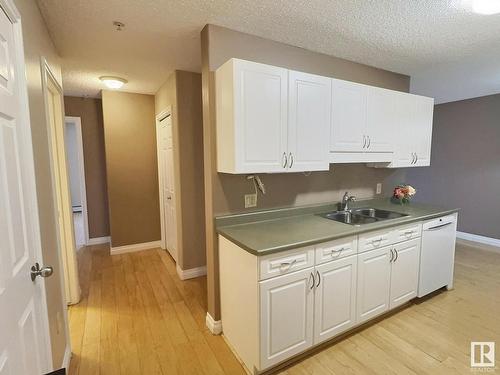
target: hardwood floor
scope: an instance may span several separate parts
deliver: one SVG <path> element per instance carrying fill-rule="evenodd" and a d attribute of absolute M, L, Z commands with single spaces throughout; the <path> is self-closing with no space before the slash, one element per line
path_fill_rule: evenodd
<path fill-rule="evenodd" d="M 87 247 L 80 252 L 79 263 L 83 298 L 81 303 L 69 309 L 70 325 L 73 353 L 69 375 L 156 374 L 244 374 L 243 370 L 221 337 L 212 335 L 205 326 L 206 302 L 206 277 L 183 281 L 178 280 L 173 261 L 166 252 L 156 249 L 110 257 L 107 245 Z M 470 341 L 496 341 L 500 346 L 500 254 L 484 251 L 470 246 L 458 245 L 455 266 L 455 289 L 418 302 L 280 371 L 281 375 L 310 374 L 470 374 Z"/>

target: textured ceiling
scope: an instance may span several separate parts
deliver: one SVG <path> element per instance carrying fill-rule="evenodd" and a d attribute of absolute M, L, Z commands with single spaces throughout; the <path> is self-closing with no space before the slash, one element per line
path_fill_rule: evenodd
<path fill-rule="evenodd" d="M 437 97 L 440 102 L 474 95 L 500 92 L 500 40 L 500 15 L 484 16 L 473 14 L 465 0 L 213 0 L 63 0 L 37 0 L 56 46 L 63 60 L 63 81 L 66 94 L 96 96 L 102 87 L 97 77 L 104 75 L 118 75 L 129 80 L 124 91 L 155 93 L 170 72 L 176 69 L 200 71 L 200 44 L 199 33 L 205 24 L 210 23 L 264 37 L 412 76 L 412 87 L 415 91 Z M 117 19 L 127 24 L 123 31 L 117 32 L 111 23 Z"/>

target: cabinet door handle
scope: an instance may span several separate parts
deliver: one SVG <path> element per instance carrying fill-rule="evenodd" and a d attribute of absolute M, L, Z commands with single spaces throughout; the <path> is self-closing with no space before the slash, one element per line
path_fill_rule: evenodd
<path fill-rule="evenodd" d="M 287 162 L 287 157 L 285 152 L 283 152 L 282 163 L 283 161 L 282 167 L 285 168 L 286 168 L 288 161 Z"/>
<path fill-rule="evenodd" d="M 418 162 L 418 155 L 419 154 L 415 153 L 416 159 L 415 164 L 419 163 Z"/>
<path fill-rule="evenodd" d="M 371 144 L 371 137 L 369 136 L 367 136 L 368 140 L 368 143 L 367 148 L 370 148 Z"/>
<path fill-rule="evenodd" d="M 321 281 L 321 276 L 318 270 L 316 270 L 316 274 L 318 278 L 318 281 L 316 287 L 318 287 L 320 285 Z"/>
<path fill-rule="evenodd" d="M 399 254 L 396 248 L 395 250 L 394 248 L 395 256 L 394 262 L 396 262 L 398 260 Z"/>
<path fill-rule="evenodd" d="M 292 168 L 294 161 L 293 155 L 290 151 L 289 155 L 289 159 L 290 163 L 289 168 Z"/>
<path fill-rule="evenodd" d="M 312 285 L 308 288 L 311 290 L 314 288 L 316 282 L 315 279 L 313 272 L 311 272 L 309 276 L 308 282 Z M 310 282 L 312 278 L 312 284 Z"/>
<path fill-rule="evenodd" d="M 390 258 L 390 263 L 393 261 L 394 255 L 392 247 L 390 250 L 391 253 Z"/>
<path fill-rule="evenodd" d="M 363 135 L 363 150 L 366 146 L 366 137 L 367 136 Z"/>

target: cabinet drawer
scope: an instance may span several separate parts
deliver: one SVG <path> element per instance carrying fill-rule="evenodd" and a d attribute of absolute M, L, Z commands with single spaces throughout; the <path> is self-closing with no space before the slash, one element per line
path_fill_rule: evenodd
<path fill-rule="evenodd" d="M 393 238 L 393 232 L 392 234 L 393 229 L 386 229 L 378 231 L 370 232 L 363 234 L 359 235 L 359 241 L 358 252 L 362 252 L 381 248 L 388 245 L 394 243 Z"/>
<path fill-rule="evenodd" d="M 422 223 L 418 222 L 419 223 L 413 223 L 409 225 L 398 227 L 394 229 L 394 234 L 395 242 L 400 242 L 408 240 L 410 240 L 421 237 L 422 227 Z"/>
<path fill-rule="evenodd" d="M 350 237 L 342 238 L 317 245 L 315 250 L 316 256 L 315 260 L 316 264 L 321 264 L 329 261 L 346 257 L 357 253 L 358 242 L 356 236 L 352 236 Z"/>
<path fill-rule="evenodd" d="M 260 259 L 259 279 L 262 280 L 300 270 L 314 265 L 314 246 L 308 246 L 310 247 L 300 248 L 295 250 L 291 250 L 265 256 Z"/>

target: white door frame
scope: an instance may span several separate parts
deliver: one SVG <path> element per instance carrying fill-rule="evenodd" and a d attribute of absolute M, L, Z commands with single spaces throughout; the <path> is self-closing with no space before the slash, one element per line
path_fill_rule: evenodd
<path fill-rule="evenodd" d="M 75 125 L 77 136 L 77 142 L 78 146 L 77 151 L 79 172 L 80 178 L 80 185 L 82 212 L 84 224 L 84 231 L 85 245 L 89 245 L 89 228 L 88 219 L 87 196 L 86 192 L 85 169 L 84 158 L 83 141 L 81 119 L 81 117 L 69 116 L 65 116 L 65 126 L 67 123 L 71 123 Z"/>
<path fill-rule="evenodd" d="M 18 142 L 24 146 L 25 156 L 22 160 L 22 169 L 26 171 L 27 180 L 26 183 L 25 205 L 28 207 L 28 211 L 34 224 L 31 230 L 35 255 L 41 261 L 43 258 L 39 220 L 34 163 L 33 147 L 30 120 L 24 52 L 21 16 L 12 0 L 0 0 L 0 7 L 2 8 L 13 23 L 14 37 L 14 43 L 16 50 L 16 59 L 17 63 L 16 70 L 17 84 L 19 92 L 20 108 L 19 114 L 20 126 L 22 126 L 22 137 Z M 39 334 L 44 337 L 45 344 L 42 350 L 42 365 L 46 371 L 53 371 L 53 366 L 51 344 L 48 314 L 46 298 L 46 291 L 45 282 L 40 282 L 40 299 L 37 308 L 41 315 L 42 327 L 39 327 Z"/>
<path fill-rule="evenodd" d="M 163 191 L 162 180 L 163 176 L 160 167 L 161 163 L 159 133 L 160 121 L 164 119 L 169 116 L 172 116 L 171 106 L 168 106 L 165 110 L 161 111 L 156 117 L 156 126 L 157 156 L 158 176 L 159 190 L 160 212 L 161 236 L 160 245 L 163 250 L 167 249 L 166 232 L 166 228 L 167 224 L 165 221 L 165 209 L 163 195 Z"/>
<path fill-rule="evenodd" d="M 50 165 L 52 180 L 52 191 L 54 199 L 54 211 L 63 217 L 61 221 L 58 218 L 56 227 L 57 233 L 59 258 L 61 261 L 61 267 L 64 278 L 64 287 L 67 304 L 77 304 L 80 300 L 81 291 L 79 283 L 77 258 L 74 234 L 74 226 L 71 205 L 70 193 L 67 168 L 67 160 L 64 139 L 65 124 L 64 105 L 63 99 L 64 97 L 62 88 L 52 72 L 48 63 L 43 56 L 41 60 L 42 84 L 42 89 L 44 96 L 47 130 L 49 136 L 48 142 L 50 157 Z M 54 144 L 52 140 L 57 137 L 56 129 L 52 128 L 50 104 L 49 98 L 51 87 L 55 90 L 61 102 L 60 114 L 62 123 L 54 126 L 62 126 L 62 143 Z M 61 165 L 53 165 L 56 158 Z M 60 181 L 56 178 L 58 173 L 62 174 Z M 67 321 L 67 312 L 64 308 L 66 323 Z M 61 201 L 61 209 L 59 208 L 58 201 Z M 58 225 L 62 220 L 62 228 Z M 61 197 L 58 196 L 60 191 Z"/>

